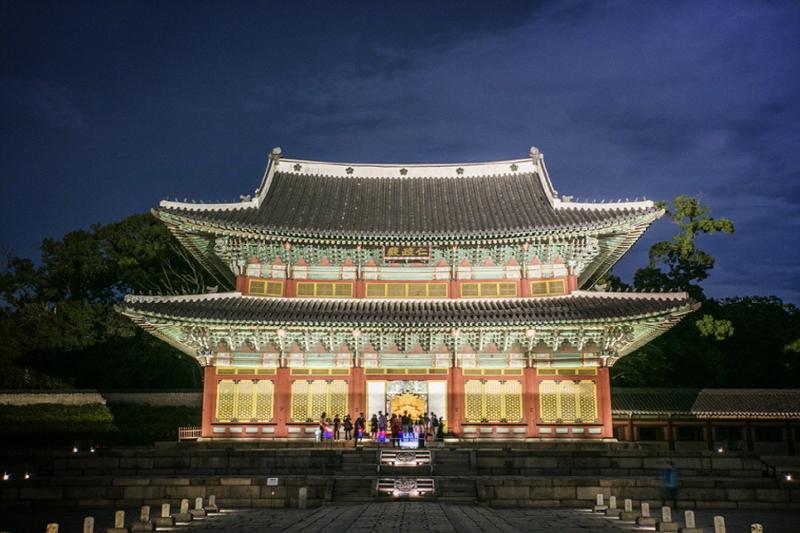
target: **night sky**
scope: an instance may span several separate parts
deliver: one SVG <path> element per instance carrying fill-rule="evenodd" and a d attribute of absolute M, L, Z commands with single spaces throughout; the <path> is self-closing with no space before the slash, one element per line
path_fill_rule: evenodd
<path fill-rule="evenodd" d="M 735 235 L 704 238 L 701 242 L 718 260 L 705 288 L 712 297 L 773 294 L 800 304 L 800 211 L 800 2 L 781 2 L 555 2 L 551 3 L 379 2 L 260 3 L 144 2 L 44 2 L 0 0 L 0 246 L 36 258 L 40 239 L 147 210 L 163 198 L 229 202 L 256 189 L 272 146 L 281 146 L 286 157 L 359 162 L 462 162 L 525 157 L 532 144 L 542 149 L 556 189 L 577 199 L 671 198 L 682 193 L 696 195 L 738 226 Z M 663 220 L 657 223 L 615 269 L 626 278 L 645 262 L 649 244 L 672 234 L 674 228 Z"/>

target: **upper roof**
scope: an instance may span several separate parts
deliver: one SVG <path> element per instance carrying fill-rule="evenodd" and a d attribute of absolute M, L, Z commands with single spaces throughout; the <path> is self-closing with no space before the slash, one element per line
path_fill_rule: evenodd
<path fill-rule="evenodd" d="M 800 389 L 666 389 L 644 388 L 614 388 L 612 394 L 612 411 L 616 414 L 661 415 L 685 415 L 714 418 L 755 417 L 800 417 Z"/>
<path fill-rule="evenodd" d="M 158 316 L 169 319 L 222 323 L 276 324 L 280 325 L 329 324 L 356 326 L 387 325 L 429 327 L 484 325 L 512 326 L 517 325 L 558 324 L 580 322 L 602 323 L 634 318 L 687 313 L 696 303 L 685 293 L 610 293 L 586 291 L 576 291 L 567 296 L 542 298 L 405 300 L 401 299 L 333 299 L 272 298 L 229 293 L 189 296 L 126 296 L 121 311 L 128 316 Z"/>
<path fill-rule="evenodd" d="M 651 201 L 604 203 L 579 203 L 558 197 L 550 181 L 541 153 L 533 147 L 530 158 L 493 162 L 426 165 L 410 164 L 362 164 L 322 162 L 281 158 L 279 149 L 273 152 L 260 186 L 253 197 L 243 197 L 242 202 L 221 204 L 162 201 L 155 212 L 160 217 L 178 216 L 212 228 L 233 228 L 292 237 L 342 238 L 365 240 L 384 237 L 389 240 L 428 238 L 505 237 L 558 230 L 570 230 L 612 226 L 630 220 L 640 220 L 643 215 L 655 218 L 660 211 Z"/>

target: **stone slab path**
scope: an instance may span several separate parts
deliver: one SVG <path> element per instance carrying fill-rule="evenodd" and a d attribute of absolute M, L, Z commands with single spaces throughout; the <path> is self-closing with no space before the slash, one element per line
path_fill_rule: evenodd
<path fill-rule="evenodd" d="M 564 509 L 492 509 L 487 507 L 428 502 L 394 502 L 350 505 L 334 505 L 306 511 L 277 509 L 273 510 L 262 509 L 234 511 L 196 522 L 182 530 L 189 532 L 234 531 L 244 533 L 299 532 L 391 532 L 406 531 L 440 533 L 504 532 L 609 533 L 643 531 L 635 526 L 599 516 L 586 510 Z M 791 512 L 697 511 L 697 524 L 713 532 L 711 524 L 715 513 L 726 516 L 729 532 L 749 532 L 749 524 L 760 520 L 768 533 L 798 533 L 796 515 Z"/>
<path fill-rule="evenodd" d="M 642 531 L 634 526 L 593 514 L 587 510 L 565 509 L 495 509 L 474 505 L 459 505 L 436 502 L 405 502 L 332 505 L 309 510 L 286 509 L 252 509 L 230 510 L 184 525 L 179 525 L 171 530 L 180 533 L 201 533 L 222 532 L 253 533 L 292 532 L 365 532 L 372 533 L 406 531 L 440 533 L 503 532 L 608 533 Z M 62 524 L 60 533 L 80 533 L 83 516 L 96 516 L 96 530 L 101 532 L 113 524 L 113 510 L 41 509 L 35 512 L 31 509 L 1 509 L 0 514 L 0 531 L 9 531 L 13 533 L 44 532 L 44 525 L 51 520 Z M 709 533 L 713 531 L 711 524 L 715 513 L 725 516 L 729 533 L 750 532 L 749 525 L 754 522 L 763 523 L 766 533 L 798 533 L 797 513 L 790 511 L 696 511 L 697 524 Z M 130 509 L 127 516 L 136 516 L 137 510 Z M 676 512 L 673 517 L 682 519 L 682 513 Z"/>

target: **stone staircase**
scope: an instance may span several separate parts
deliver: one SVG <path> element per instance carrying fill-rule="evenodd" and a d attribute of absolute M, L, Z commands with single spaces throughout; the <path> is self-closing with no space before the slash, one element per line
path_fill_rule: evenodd
<path fill-rule="evenodd" d="M 800 461 L 795 457 L 771 457 L 739 452 L 675 452 L 607 446 L 583 447 L 560 445 L 516 447 L 438 447 L 426 450 L 395 450 L 367 444 L 364 448 L 315 446 L 284 448 L 244 443 L 218 443 L 214 446 L 184 446 L 106 449 L 93 454 L 62 452 L 34 472 L 30 481 L 13 480 L 0 486 L 0 507 L 11 502 L 55 502 L 85 506 L 123 505 L 132 507 L 214 494 L 229 507 L 270 506 L 297 506 L 299 488 L 307 489 L 309 506 L 331 503 L 358 503 L 405 498 L 497 506 L 589 507 L 598 492 L 658 506 L 664 497 L 660 474 L 670 460 L 678 467 L 681 483 L 678 503 L 685 508 L 800 508 L 800 482 L 796 481 Z M 277 487 L 266 485 L 267 478 L 279 478 Z M 785 472 L 794 472 L 795 481 L 784 480 Z"/>

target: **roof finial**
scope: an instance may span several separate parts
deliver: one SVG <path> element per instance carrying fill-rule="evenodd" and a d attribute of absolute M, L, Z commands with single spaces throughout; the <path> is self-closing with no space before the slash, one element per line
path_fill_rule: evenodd
<path fill-rule="evenodd" d="M 534 146 L 533 145 L 530 149 L 530 154 L 529 154 L 532 159 L 537 160 L 541 157 L 541 153 L 538 147 Z"/>
<path fill-rule="evenodd" d="M 274 147 L 271 152 L 270 154 L 270 158 L 271 160 L 276 161 L 280 159 L 282 152 L 281 148 L 279 147 Z"/>

